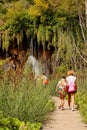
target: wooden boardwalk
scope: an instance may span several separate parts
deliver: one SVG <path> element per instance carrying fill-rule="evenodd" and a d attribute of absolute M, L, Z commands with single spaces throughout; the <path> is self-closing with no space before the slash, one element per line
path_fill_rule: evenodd
<path fill-rule="evenodd" d="M 60 110 L 58 107 L 60 103 L 59 98 L 57 97 L 53 97 L 54 102 L 55 100 L 56 110 L 49 115 L 50 121 L 49 119 L 43 127 L 43 130 L 87 130 L 87 124 L 84 124 L 82 121 L 81 116 L 78 110 L 75 109 L 75 111 L 70 110 L 72 109 L 67 109 L 67 101 L 65 101 L 65 110 Z"/>

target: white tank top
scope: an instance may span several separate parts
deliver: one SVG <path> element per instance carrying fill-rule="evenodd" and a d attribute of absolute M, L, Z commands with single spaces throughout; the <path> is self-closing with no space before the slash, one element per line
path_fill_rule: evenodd
<path fill-rule="evenodd" d="M 75 83 L 76 79 L 76 77 L 71 75 L 66 78 L 66 79 L 68 83 L 68 85 L 73 84 Z"/>

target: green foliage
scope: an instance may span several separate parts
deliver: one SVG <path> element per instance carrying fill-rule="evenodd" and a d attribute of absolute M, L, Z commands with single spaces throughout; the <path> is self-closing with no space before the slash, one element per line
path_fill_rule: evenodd
<path fill-rule="evenodd" d="M 30 129 L 31 130 L 40 130 L 42 128 L 42 124 L 40 123 L 33 123 L 27 122 L 27 124 L 26 124 Z"/>
<path fill-rule="evenodd" d="M 8 18 L 8 19 L 4 25 L 3 27 L 4 29 L 8 28 L 9 30 L 9 34 L 11 34 L 11 35 L 19 33 L 25 29 L 29 26 L 29 15 L 27 13 L 23 12 L 18 12 L 20 13 L 16 13 L 12 16 L 11 17 L 13 18 Z M 8 13 L 8 15 L 9 15 L 9 14 Z"/>
<path fill-rule="evenodd" d="M 22 121 L 20 121 L 16 118 L 6 118 L 2 117 L 2 119 L 0 116 L 0 130 L 4 130 L 2 129 L 7 130 L 23 130 L 21 129 L 25 130 L 29 130 L 27 129 L 32 130 L 40 130 L 42 126 L 42 124 L 40 123 L 31 123 L 29 122 L 25 123 Z"/>
<path fill-rule="evenodd" d="M 36 34 L 39 42 L 45 43 L 46 40 L 48 43 L 58 47 L 61 51 L 60 58 L 59 60 L 62 62 L 63 61 L 65 62 L 66 60 L 66 64 L 69 68 L 77 59 L 73 59 L 73 57 L 78 58 L 76 54 L 76 57 L 74 54 L 76 53 L 74 47 L 74 52 L 73 49 L 73 39 L 72 37 L 73 35 L 74 39 L 74 40 L 77 45 L 78 42 L 78 46 L 79 48 L 79 44 L 83 43 L 83 39 L 82 32 L 81 28 L 79 24 L 80 21 L 79 20 L 78 13 L 79 15 L 79 12 L 82 17 L 82 27 L 85 35 L 86 37 L 86 30 L 84 24 L 85 19 L 83 19 L 84 14 L 85 16 L 84 4 L 83 0 L 81 0 L 78 4 L 78 0 L 71 0 L 73 1 L 67 0 L 63 1 L 59 0 L 54 1 L 52 0 L 43 1 L 39 0 L 29 0 L 31 1 L 24 0 L 14 1 L 10 0 L 4 7 L 4 4 L 1 4 L 1 13 L 2 15 L 1 20 L 3 21 L 3 25 L 0 28 L 0 30 L 8 30 L 8 34 L 10 34 L 8 38 L 9 39 L 16 37 L 17 39 L 18 44 L 20 44 L 22 43 L 23 35 L 23 31 L 25 31 L 27 36 L 28 32 L 29 34 L 27 38 L 30 38 L 32 35 L 32 38 L 34 38 L 34 34 Z M 5 40 L 7 41 L 2 43 L 4 48 L 8 46 L 8 40 Z M 5 13 L 5 14 L 2 13 L 4 9 Z M 70 36 L 71 33 L 72 35 L 72 36 Z M 81 52 L 83 51 L 81 50 L 80 50 Z M 79 8 L 76 7 L 78 6 Z M 68 65 L 69 62 L 69 67 Z M 79 3 L 79 7 L 78 5 Z"/>
<path fill-rule="evenodd" d="M 79 92 L 76 97 L 76 101 L 78 105 L 80 111 L 84 121 L 87 123 L 87 91 L 86 93 L 80 92 Z"/>
<path fill-rule="evenodd" d="M 58 84 L 59 77 L 54 78 L 56 77 L 52 77 L 51 81 L 50 82 L 50 93 L 53 97 L 54 95 L 59 96 L 55 93 L 57 82 Z"/>
<path fill-rule="evenodd" d="M 2 25 L 0 28 L 1 31 L 5 31 L 6 33 L 6 29 L 8 33 L 8 37 L 7 38 L 7 33 L 2 34 L 4 35 L 4 39 L 2 35 L 2 48 L 3 48 L 7 49 L 9 45 L 9 41 L 15 38 L 16 36 L 18 44 L 22 43 L 23 35 L 23 31 L 27 30 L 26 29 L 30 27 L 30 18 L 29 14 L 25 8 L 27 8 L 24 2 L 22 1 L 17 1 L 19 2 L 15 2 L 8 4 L 10 6 L 7 6 L 6 13 L 6 15 L 4 15 L 4 18 L 2 17 L 3 24 Z M 27 7 L 28 5 L 26 1 Z"/>
<path fill-rule="evenodd" d="M 5 14 L 6 12 L 6 10 L 2 3 L 0 3 L 0 17 L 1 15 L 1 14 Z"/>
<path fill-rule="evenodd" d="M 80 78 L 79 76 L 78 83 L 78 88 L 77 86 L 78 89 L 75 100 L 77 104 L 83 119 L 87 124 L 87 80 L 86 80 L 87 77 L 85 77 L 85 79 L 80 79 Z M 85 74 L 85 73 L 84 72 L 84 74 Z"/>
<path fill-rule="evenodd" d="M 45 42 L 46 38 L 45 33 L 46 35 L 45 31 L 46 33 L 46 28 L 43 26 L 39 26 L 38 33 L 37 34 L 38 42 L 46 43 Z"/>
<path fill-rule="evenodd" d="M 16 81 L 14 81 L 14 77 L 12 80 L 12 76 L 10 80 L 8 79 L 10 78 L 6 77 L 2 80 L 0 82 L 0 109 L 3 113 L 5 117 L 18 118 L 19 120 L 27 122 L 27 121 L 34 122 L 38 122 L 43 121 L 43 120 L 47 113 L 53 109 L 52 107 L 52 103 L 48 101 L 50 100 L 49 96 L 50 90 L 49 92 L 50 87 L 44 88 L 40 85 L 37 85 L 37 87 L 35 82 L 31 80 L 31 82 L 24 74 L 24 76 L 20 78 L 22 79 L 16 78 Z"/>
<path fill-rule="evenodd" d="M 9 44 L 9 39 L 8 30 L 5 35 L 4 33 L 2 36 L 2 48 L 4 51 L 4 49 L 8 50 Z"/>

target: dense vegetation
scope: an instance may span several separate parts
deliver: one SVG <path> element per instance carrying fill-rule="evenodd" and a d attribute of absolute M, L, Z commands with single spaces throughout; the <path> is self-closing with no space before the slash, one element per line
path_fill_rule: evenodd
<path fill-rule="evenodd" d="M 47 0 L 0 0 L 0 50 L 7 52 L 10 46 L 11 50 L 15 46 L 15 42 L 17 42 L 17 48 L 20 49 L 25 47 L 25 50 L 30 49 L 31 44 L 33 44 L 32 46 L 36 47 L 36 42 L 38 45 L 42 45 L 44 50 L 49 49 L 50 51 L 50 47 L 54 47 L 54 50 L 50 56 L 50 60 L 50 64 L 52 68 L 52 74 L 48 78 L 53 79 L 49 85 L 49 87 L 43 90 L 41 85 L 36 86 L 32 80 L 27 79 L 28 77 L 24 73 L 23 77 L 17 78 L 13 72 L 11 77 L 5 77 L 0 80 L 0 109 L 1 117 L 0 122 L 2 125 L 2 130 L 5 126 L 8 129 L 12 129 L 9 127 L 9 122 L 12 123 L 12 119 L 23 121 L 25 126 L 28 121 L 35 123 L 36 122 L 42 122 L 47 113 L 50 111 L 50 105 L 53 105 L 49 98 L 49 94 L 54 94 L 55 87 L 58 79 L 63 75 L 66 75 L 67 70 L 71 68 L 75 70 L 77 77 L 78 87 L 78 91 L 76 101 L 83 116 L 85 122 L 87 122 L 87 103 L 86 99 L 87 95 L 86 91 L 87 89 L 87 81 L 86 83 L 87 77 L 87 28 L 86 21 L 87 19 L 85 13 L 86 12 L 85 5 L 85 0 Z M 38 57 L 42 58 L 42 53 L 39 54 L 41 48 L 36 51 L 36 54 L 34 52 L 32 53 L 36 56 L 38 53 Z M 8 122 L 6 126 L 4 125 L 4 121 Z M 49 59 L 48 56 L 45 61 L 46 63 Z M 14 80 L 16 81 L 16 85 L 14 84 Z M 33 39 L 34 43 L 31 43 Z M 51 87 L 51 93 L 49 90 Z M 40 47 L 38 46 L 36 49 Z M 1 73 L 2 75 L 2 71 L 0 71 Z"/>
<path fill-rule="evenodd" d="M 46 88 L 43 87 L 42 84 L 38 83 L 34 80 L 30 80 L 30 78 L 28 74 L 24 72 L 20 77 L 16 75 L 15 76 L 15 71 L 11 71 L 13 72 L 7 73 L 7 72 L 3 74 L 2 72 L 2 76 L 3 75 L 1 80 L 0 81 L 0 129 L 13 130 L 22 130 L 23 127 L 24 129 L 25 130 L 38 130 L 42 127 L 42 123 L 44 123 L 44 119 L 48 118 L 47 117 L 47 114 L 53 110 L 55 109 L 54 104 L 50 96 L 50 86 L 49 86 Z"/>

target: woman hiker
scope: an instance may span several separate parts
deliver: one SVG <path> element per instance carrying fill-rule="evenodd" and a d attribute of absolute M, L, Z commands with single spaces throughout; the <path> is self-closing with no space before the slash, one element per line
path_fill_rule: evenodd
<path fill-rule="evenodd" d="M 69 70 L 67 74 L 66 80 L 67 84 L 67 88 L 68 98 L 68 108 L 70 108 L 70 101 L 72 104 L 71 103 L 72 107 L 71 105 L 72 111 L 74 111 L 74 103 L 75 105 L 74 101 L 75 95 L 77 89 L 76 80 L 76 76 L 74 75 L 74 71 L 73 70 Z"/>
<path fill-rule="evenodd" d="M 56 88 L 56 93 L 58 90 L 58 92 L 60 99 L 60 104 L 59 109 L 64 110 L 64 99 L 66 95 L 66 78 L 64 76 L 59 80 L 61 81 L 58 81 Z"/>

